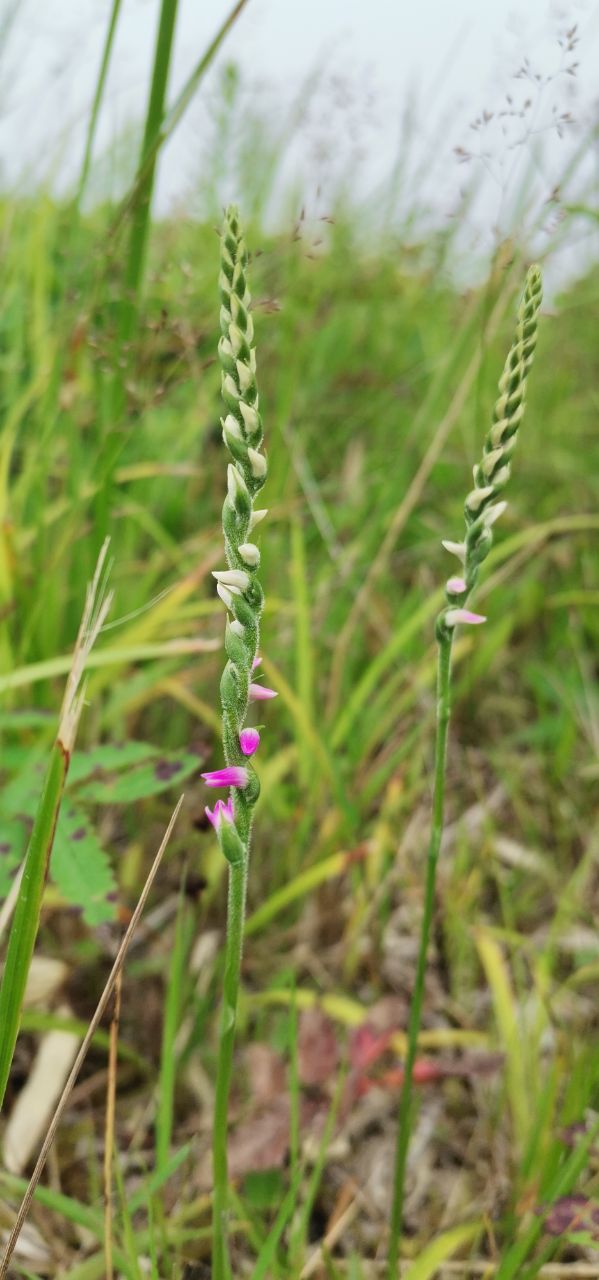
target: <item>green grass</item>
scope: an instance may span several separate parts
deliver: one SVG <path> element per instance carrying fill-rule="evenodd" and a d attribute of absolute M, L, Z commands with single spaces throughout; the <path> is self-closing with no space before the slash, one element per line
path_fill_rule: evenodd
<path fill-rule="evenodd" d="M 262 792 L 252 873 L 232 1116 L 231 1149 L 260 1108 L 248 1069 L 248 1045 L 267 1045 L 289 1071 L 291 1164 L 271 1190 L 242 1176 L 235 1182 L 234 1273 L 292 1280 L 357 1193 L 345 1230 L 323 1253 L 320 1275 L 368 1276 L 371 1260 L 384 1257 L 388 1217 L 375 1180 L 363 1195 L 368 1153 L 383 1168 L 397 1098 L 390 1088 L 349 1148 L 321 1146 L 322 1128 L 309 1135 L 311 1107 L 335 1107 L 351 1034 L 361 1019 L 387 1018 L 404 1032 L 422 902 L 434 724 L 434 620 L 446 566 L 439 539 L 458 536 L 470 465 L 488 424 L 522 273 L 522 257 L 497 259 L 481 289 L 459 292 L 445 270 L 453 252 L 450 236 L 407 240 L 402 226 L 375 240 L 361 214 L 346 208 L 299 240 L 263 229 L 272 173 L 264 157 L 262 190 L 241 186 L 235 198 L 248 213 L 261 393 L 268 439 L 268 539 L 263 538 L 263 670 L 280 692 L 261 751 Z M 594 1157 L 563 1145 L 563 1129 L 594 1116 L 598 1108 L 596 811 L 599 723 L 594 664 L 599 636 L 597 546 L 597 362 L 594 333 L 599 275 L 592 269 L 545 310 L 508 510 L 476 601 L 489 616 L 484 635 L 458 637 L 449 764 L 449 836 L 440 863 L 421 1052 L 444 1063 L 498 1049 L 504 1065 L 491 1077 L 446 1078 L 417 1090 L 416 1130 L 426 1151 L 426 1182 L 409 1166 L 404 1246 L 414 1277 L 432 1275 L 444 1256 L 494 1260 L 498 1276 L 533 1275 L 550 1251 L 567 1261 L 585 1256 L 584 1247 L 547 1236 L 534 1209 L 574 1190 L 594 1195 Z M 0 732 L 8 782 L 11 754 L 49 747 L 85 589 L 99 550 L 98 512 L 110 533 L 117 629 L 100 637 L 90 669 L 80 748 L 134 741 L 219 763 L 217 707 L 222 613 L 209 572 L 220 563 L 222 474 L 217 336 L 217 241 L 210 221 L 174 220 L 151 224 L 144 290 L 129 354 L 123 418 L 112 420 L 110 391 L 127 239 L 108 206 L 81 215 L 40 192 L 25 200 L 5 191 L 0 204 L 2 310 L 0 316 Z M 184 1275 L 184 1264 L 209 1257 L 209 1144 L 224 909 L 224 866 L 201 819 L 206 796 L 193 776 L 147 924 L 128 960 L 123 989 L 123 1041 L 140 1056 L 118 1088 L 114 1265 L 128 1277 L 150 1256 L 155 1274 Z M 31 1216 L 53 1251 L 53 1275 L 102 1277 L 102 1210 L 88 1166 L 102 1123 L 102 1093 L 69 1109 L 55 1149 L 61 1194 L 49 1176 Z M 123 912 L 135 903 L 174 792 L 89 809 L 112 859 Z M 47 898 L 37 950 L 67 960 L 73 1017 L 90 1016 L 105 972 L 106 933 L 80 925 L 54 889 Z M 311 997 L 323 1002 L 339 1047 L 338 1067 L 325 1084 L 307 1087 L 298 1076 L 296 1033 Z M 40 1034 L 27 1024 L 5 1102 L 9 1112 Z M 106 1066 L 105 1049 L 95 1045 L 86 1077 Z M 395 1069 L 398 1041 L 371 1073 Z M 188 868 L 187 902 L 181 903 L 182 860 Z M 6 1201 L 18 1204 L 16 1184 L 4 1183 Z M 195 653 L 197 639 L 217 644 Z"/>

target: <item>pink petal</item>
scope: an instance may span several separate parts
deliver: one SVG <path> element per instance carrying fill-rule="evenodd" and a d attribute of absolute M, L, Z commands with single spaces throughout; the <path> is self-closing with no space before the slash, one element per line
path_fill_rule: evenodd
<path fill-rule="evenodd" d="M 458 576 L 453 576 L 448 579 L 446 585 L 447 591 L 452 594 L 461 594 L 466 591 L 467 587 L 466 581 L 462 578 Z"/>
<path fill-rule="evenodd" d="M 249 701 L 258 701 L 269 700 L 277 696 L 278 696 L 277 692 L 265 686 L 253 683 L 251 683 L 249 687 Z"/>
<path fill-rule="evenodd" d="M 487 620 L 485 616 L 479 615 L 466 609 L 461 609 L 457 608 L 448 610 L 445 614 L 445 619 L 446 625 L 451 627 L 459 623 L 474 625 L 482 624 Z"/>
<path fill-rule="evenodd" d="M 201 774 L 207 786 L 214 787 L 230 786 L 243 788 L 247 785 L 249 778 L 248 770 L 243 767 L 234 766 L 230 766 L 211 772 Z"/>
<path fill-rule="evenodd" d="M 254 670 L 260 665 L 262 660 L 260 655 L 257 655 L 254 659 L 252 665 L 252 670 Z"/>
<path fill-rule="evenodd" d="M 260 743 L 260 732 L 255 728 L 249 727 L 242 730 L 239 738 L 241 750 L 245 756 L 250 756 L 254 754 Z"/>
<path fill-rule="evenodd" d="M 212 812 L 208 806 L 205 807 L 205 813 L 215 830 L 218 830 L 223 821 L 231 823 L 234 821 L 233 804 L 232 798 L 225 802 L 221 799 L 218 799 Z"/>

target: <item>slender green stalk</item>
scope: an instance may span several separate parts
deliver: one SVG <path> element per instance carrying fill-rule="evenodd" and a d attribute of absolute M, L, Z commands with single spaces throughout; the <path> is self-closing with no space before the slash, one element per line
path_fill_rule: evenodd
<path fill-rule="evenodd" d="M 423 914 L 416 973 L 409 1013 L 407 1050 L 404 1071 L 404 1078 L 399 1109 L 394 1192 L 392 1206 L 390 1247 L 389 1254 L 389 1280 L 394 1280 L 399 1274 L 399 1254 L 403 1216 L 406 1163 L 411 1133 L 413 1078 L 421 1020 L 427 953 L 433 914 L 437 866 L 443 832 L 447 745 L 450 719 L 451 661 L 453 635 L 449 634 L 439 642 L 437 680 L 437 725 L 436 732 L 431 836 L 428 850 Z"/>
<path fill-rule="evenodd" d="M 474 469 L 474 488 L 467 496 L 464 511 L 467 532 L 463 543 L 443 542 L 445 549 L 459 558 L 463 575 L 450 577 L 446 584 L 446 605 L 437 620 L 436 633 L 438 648 L 437 686 L 437 713 L 431 838 L 428 851 L 423 911 L 416 973 L 410 1009 L 404 1079 L 399 1106 L 387 1276 L 389 1280 L 398 1280 L 407 1162 L 412 1120 L 413 1077 L 421 1020 L 427 955 L 434 905 L 437 866 L 443 831 L 447 750 L 451 701 L 451 657 L 456 624 L 482 624 L 486 619 L 464 608 L 476 583 L 480 566 L 489 553 L 493 539 L 492 526 L 505 509 L 506 503 L 494 501 L 509 479 L 513 451 L 524 412 L 526 383 L 536 347 L 537 319 L 542 294 L 541 275 L 538 267 L 531 267 L 527 275 L 525 288 L 518 312 L 516 331 L 499 385 L 492 425 L 484 444 L 481 462 Z"/>
<path fill-rule="evenodd" d="M 247 858 L 239 863 L 230 865 L 228 897 L 226 945 L 218 1062 L 215 1098 L 213 1141 L 213 1276 L 218 1280 L 230 1275 L 227 1241 L 228 1194 L 228 1168 L 227 1149 L 228 1109 L 236 1026 L 244 925 L 247 877 Z"/>
<path fill-rule="evenodd" d="M 258 577 L 260 550 L 248 538 L 267 512 L 254 510 L 254 499 L 264 484 L 268 462 L 260 449 L 263 437 L 256 377 L 256 360 L 247 273 L 247 253 L 235 207 L 227 209 L 222 233 L 220 287 L 221 298 L 219 355 L 225 416 L 222 420 L 223 439 L 233 459 L 227 470 L 227 490 L 222 517 L 227 569 L 215 572 L 218 593 L 228 612 L 225 635 L 226 663 L 221 680 L 223 743 L 226 767 L 203 775 L 209 787 L 230 787 L 229 801 L 218 800 L 214 812 L 206 810 L 229 864 L 229 884 L 223 1003 L 220 1025 L 213 1141 L 213 1280 L 228 1280 L 231 1274 L 227 1236 L 228 1200 L 227 1121 L 240 977 L 249 854 L 254 807 L 261 787 L 250 759 L 260 742 L 258 730 L 244 726 L 251 701 L 268 700 L 275 692 L 253 682 L 252 673 L 259 662 L 258 651 L 260 618 L 263 606 L 263 593 Z"/>
<path fill-rule="evenodd" d="M 11 929 L 0 989 L 0 1110 L 3 1103 L 18 1033 L 25 990 L 39 924 L 42 899 L 55 832 L 84 695 L 81 684 L 89 652 L 102 625 L 111 601 L 110 595 L 103 599 L 102 576 L 107 547 L 106 543 L 101 552 L 93 581 L 88 588 L 85 608 L 65 692 L 57 737 L 51 752 L 48 768 L 25 859 L 22 879 Z"/>
<path fill-rule="evenodd" d="M 84 154 L 76 198 L 76 208 L 80 207 L 89 173 L 98 118 L 104 92 L 122 0 L 113 0 L 111 13 L 106 35 L 94 98 L 92 105 L 88 127 Z"/>

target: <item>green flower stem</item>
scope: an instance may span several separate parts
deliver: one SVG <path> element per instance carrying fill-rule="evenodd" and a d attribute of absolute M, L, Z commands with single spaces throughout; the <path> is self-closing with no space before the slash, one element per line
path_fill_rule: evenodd
<path fill-rule="evenodd" d="M 229 881 L 225 961 L 217 1070 L 213 1134 L 213 1254 L 212 1263 L 214 1280 L 227 1280 L 231 1273 L 228 1249 L 228 1171 L 227 1142 L 229 1097 L 237 1016 L 245 911 L 248 860 L 246 856 L 240 861 L 229 866 Z"/>
<path fill-rule="evenodd" d="M 411 1130 L 413 1075 L 420 1030 L 427 954 L 433 915 L 437 866 L 443 832 L 447 747 L 451 708 L 450 694 L 453 636 L 452 632 L 440 637 L 438 643 L 437 688 L 437 709 L 432 827 L 428 852 L 423 916 L 422 920 L 416 974 L 410 1009 L 406 1058 L 398 1116 L 391 1223 L 391 1236 L 388 1263 L 388 1280 L 396 1280 L 399 1275 L 399 1264 L 407 1159 Z"/>

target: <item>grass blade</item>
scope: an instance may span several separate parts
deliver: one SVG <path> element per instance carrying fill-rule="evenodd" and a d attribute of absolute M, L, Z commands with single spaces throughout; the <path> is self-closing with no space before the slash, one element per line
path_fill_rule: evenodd
<path fill-rule="evenodd" d="M 80 207 L 89 173 L 98 118 L 105 87 L 122 0 L 113 0 L 112 10 L 106 36 L 89 122 L 83 161 L 76 199 L 76 208 Z"/>
<path fill-rule="evenodd" d="M 111 596 L 105 596 L 103 573 L 108 544 L 102 546 L 93 581 L 88 587 L 85 607 L 67 681 L 57 738 L 52 749 L 42 793 L 25 859 L 22 880 L 9 939 L 0 993 L 0 1109 L 3 1103 L 18 1033 L 25 990 L 39 924 L 41 905 L 58 816 L 83 701 L 82 680 L 87 659 L 110 606 Z"/>

